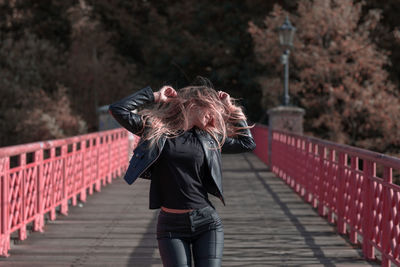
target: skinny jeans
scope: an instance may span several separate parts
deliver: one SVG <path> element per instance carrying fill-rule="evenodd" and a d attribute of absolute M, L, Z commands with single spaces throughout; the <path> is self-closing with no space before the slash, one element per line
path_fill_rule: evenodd
<path fill-rule="evenodd" d="M 207 206 L 207 207 L 180 214 L 170 213 L 160 210 L 157 225 L 157 237 L 159 250 L 164 267 L 191 267 L 193 258 L 195 267 L 220 267 L 221 265 L 224 242 L 224 235 L 222 222 L 219 216 L 213 207 Z"/>

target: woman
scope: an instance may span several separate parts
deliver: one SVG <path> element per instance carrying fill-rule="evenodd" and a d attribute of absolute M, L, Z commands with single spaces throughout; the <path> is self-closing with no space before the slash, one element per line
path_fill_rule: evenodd
<path fill-rule="evenodd" d="M 164 266 L 191 266 L 192 252 L 195 266 L 221 266 L 224 233 L 221 221 L 214 207 L 207 197 L 209 193 L 219 198 L 225 204 L 222 191 L 221 153 L 237 153 L 251 151 L 256 147 L 241 108 L 233 104 L 229 94 L 221 91 L 217 92 L 208 86 L 189 86 L 176 91 L 171 86 L 164 86 L 157 92 L 153 92 L 151 88 L 147 87 L 111 105 L 108 110 L 122 126 L 133 133 L 141 136 L 141 140 L 134 152 L 124 179 L 131 185 L 138 177 L 151 179 L 150 190 L 150 209 L 160 209 L 157 225 L 157 237 L 160 254 Z"/>

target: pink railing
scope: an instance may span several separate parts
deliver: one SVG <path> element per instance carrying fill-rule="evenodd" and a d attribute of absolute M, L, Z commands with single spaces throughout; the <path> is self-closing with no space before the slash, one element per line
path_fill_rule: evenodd
<path fill-rule="evenodd" d="M 394 173 L 398 174 L 400 169 L 400 159 L 377 153 L 349 146 L 337 144 L 319 139 L 276 131 L 272 131 L 271 163 L 270 168 L 302 197 L 316 208 L 321 216 L 326 216 L 330 222 L 337 225 L 339 233 L 348 235 L 352 243 L 361 242 L 365 259 L 375 259 L 375 248 L 381 253 L 382 266 L 388 266 L 392 263 L 400 267 L 400 187 L 392 182 Z M 253 132 L 257 141 L 257 135 L 264 132 L 265 128 L 256 126 Z M 263 156 L 262 160 L 267 163 L 267 157 Z"/>
<path fill-rule="evenodd" d="M 390 262 L 400 266 L 400 187 L 392 183 L 393 173 L 400 173 L 400 159 L 369 151 L 309 137 L 277 131 L 272 131 L 270 163 L 268 157 L 268 128 L 258 125 L 251 130 L 257 144 L 255 152 L 271 169 L 308 202 L 318 209 L 321 216 L 326 216 L 330 222 L 337 224 L 339 233 L 348 234 L 352 243 L 361 242 L 366 259 L 375 258 L 374 248 L 381 252 L 382 258 L 382 266 L 390 266 Z M 87 193 L 92 194 L 93 190 L 100 191 L 102 184 L 111 183 L 112 179 L 120 175 L 126 169 L 130 150 L 134 147 L 138 140 L 122 128 L 64 139 L 0 148 L 0 255 L 7 256 L 10 248 L 10 235 L 18 230 L 20 241 L 26 238 L 26 225 L 33 223 L 33 231 L 44 231 L 44 215 L 49 213 L 50 220 L 56 219 L 56 208 L 60 208 L 62 214 L 67 215 L 69 201 L 76 206 L 78 197 L 83 203 L 86 199 Z"/>
<path fill-rule="evenodd" d="M 78 136 L 70 138 L 26 144 L 15 146 L 0 148 L 0 256 L 7 256 L 10 248 L 10 235 L 18 230 L 18 236 L 21 241 L 27 238 L 26 226 L 33 223 L 33 230 L 42 232 L 44 228 L 44 215 L 49 213 L 50 220 L 56 220 L 56 208 L 60 209 L 60 214 L 67 215 L 69 201 L 76 206 L 78 195 L 80 201 L 85 202 L 88 193 L 93 195 L 93 190 L 100 191 L 102 186 L 112 182 L 113 178 L 120 176 L 127 166 L 129 149 L 134 146 L 138 139 L 123 129 L 117 129 Z"/>

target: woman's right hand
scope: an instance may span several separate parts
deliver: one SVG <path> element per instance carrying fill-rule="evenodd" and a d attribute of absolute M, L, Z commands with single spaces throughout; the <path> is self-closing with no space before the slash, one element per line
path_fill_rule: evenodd
<path fill-rule="evenodd" d="M 163 86 L 158 92 L 154 92 L 155 103 L 156 102 L 160 102 L 165 103 L 171 101 L 171 98 L 177 97 L 177 93 L 174 88 L 173 88 L 170 86 Z"/>

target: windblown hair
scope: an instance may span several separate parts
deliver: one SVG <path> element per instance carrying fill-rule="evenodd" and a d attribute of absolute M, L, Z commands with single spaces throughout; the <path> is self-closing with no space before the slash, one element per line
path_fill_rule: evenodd
<path fill-rule="evenodd" d="M 155 103 L 152 107 L 144 109 L 137 113 L 141 115 L 144 122 L 142 140 L 149 140 L 151 146 L 157 143 L 160 138 L 164 135 L 168 138 L 173 138 L 182 134 L 182 130 L 187 128 L 189 123 L 188 119 L 190 110 L 195 106 L 207 108 L 210 112 L 212 117 L 212 122 L 204 130 L 210 134 L 217 143 L 220 150 L 227 136 L 232 137 L 241 134 L 240 130 L 244 128 L 235 126 L 235 122 L 246 119 L 246 117 L 243 113 L 241 107 L 234 105 L 235 99 L 231 98 L 235 108 L 229 107 L 220 100 L 217 92 L 212 88 L 208 86 L 189 86 L 177 90 L 177 97 L 172 98 L 168 103 Z M 248 126 L 247 129 L 253 126 Z"/>

